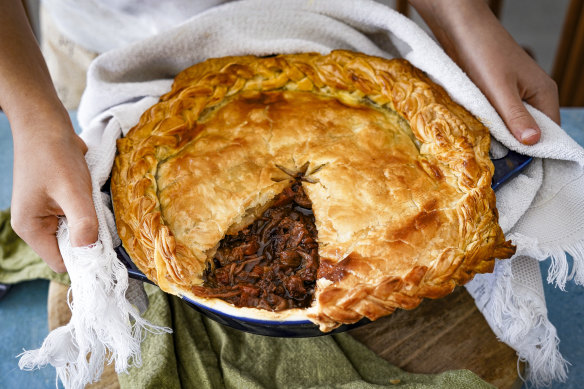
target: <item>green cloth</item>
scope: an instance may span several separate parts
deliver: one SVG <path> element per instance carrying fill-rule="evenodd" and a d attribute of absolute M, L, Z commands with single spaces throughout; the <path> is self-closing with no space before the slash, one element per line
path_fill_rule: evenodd
<path fill-rule="evenodd" d="M 146 285 L 150 306 L 144 317 L 153 323 L 174 328 L 173 334 L 148 335 L 142 345 L 143 363 L 141 367 L 131 369 L 129 374 L 119 374 L 119 383 L 124 388 L 282 388 L 493 388 L 468 370 L 451 371 L 435 375 L 409 374 L 391 365 L 346 333 L 312 338 L 274 338 L 250 334 L 223 326 L 200 314 L 177 297 L 168 295 L 151 285 Z"/>
<path fill-rule="evenodd" d="M 168 295 L 153 285 L 145 285 L 150 305 L 144 317 L 155 324 L 173 328 L 173 333 L 160 335 L 147 334 L 142 346 L 142 366 L 133 368 L 127 373 L 118 375 L 121 388 L 195 388 L 199 389 L 232 388 L 398 388 L 494 388 L 467 370 L 451 371 L 435 375 L 409 374 L 391 365 L 347 334 L 342 334 L 300 339 L 267 337 L 245 333 L 221 325 L 200 314 L 177 297 Z M 42 261 L 10 228 L 10 212 L 0 212 L 0 282 L 11 283 L 38 278 L 44 278 L 66 282 L 66 278 L 51 271 Z"/>
<path fill-rule="evenodd" d="M 47 266 L 40 258 L 13 230 L 10 223 L 10 210 L 0 211 L 0 283 L 10 284 L 37 279 L 47 279 L 57 281 L 66 284 L 70 284 L 68 274 L 64 273 L 56 273 Z"/>

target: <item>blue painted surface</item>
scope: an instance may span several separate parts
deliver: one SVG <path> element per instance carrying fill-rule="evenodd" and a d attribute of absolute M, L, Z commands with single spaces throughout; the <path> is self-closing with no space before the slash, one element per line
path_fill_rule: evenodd
<path fill-rule="evenodd" d="M 8 293 L 0 302 L 0 326 L 1 330 L 0 367 L 0 388 L 55 388 L 56 372 L 51 368 L 40 369 L 32 372 L 19 370 L 17 356 L 25 350 L 37 349 L 42 343 L 48 333 L 47 312 L 47 294 L 49 281 L 43 280 L 35 280 L 14 285 Z"/>
<path fill-rule="evenodd" d="M 4 114 L 0 112 L 0 166 L 6 167 L 0 172 L 0 209 L 6 209 L 10 204 L 12 186 L 13 144 L 8 120 Z"/>
<path fill-rule="evenodd" d="M 24 349 L 38 348 L 48 332 L 46 304 L 48 281 L 38 280 L 20 284 L 13 287 L 5 298 L 0 301 L 0 389 L 9 388 L 55 388 L 55 372 L 51 367 L 31 372 L 23 372 L 18 369 L 16 356 Z M 566 359 L 572 363 L 567 382 L 554 384 L 552 389 L 574 389 L 584 387 L 584 297 L 584 288 L 569 282 L 564 292 L 544 282 L 544 286 L 550 319 L 556 326 L 560 340 L 560 349 Z M 562 109 L 562 126 L 579 144 L 584 144 L 584 109 Z M 0 166 L 12 167 L 12 143 L 8 123 L 5 116 L 0 113 Z M 12 174 L 11 168 L 6 168 L 0 175 L 0 208 L 4 209 L 10 205 Z M 548 262 L 544 262 L 541 267 L 544 278 L 547 273 Z"/>
<path fill-rule="evenodd" d="M 562 108 L 561 111 L 561 118 L 562 128 L 575 140 L 580 144 L 584 146 L 584 108 Z"/>
<path fill-rule="evenodd" d="M 544 287 L 548 311 L 548 316 L 551 322 L 555 325 L 560 341 L 559 348 L 565 359 L 571 363 L 569 370 L 569 378 L 566 383 L 560 383 L 553 385 L 553 388 L 562 389 L 579 389 L 584 388 L 584 287 L 577 285 L 573 282 L 569 282 L 566 286 L 565 291 L 545 282 L 545 277 L 549 264 L 548 262 L 543 262 L 540 267 L 544 278 Z"/>

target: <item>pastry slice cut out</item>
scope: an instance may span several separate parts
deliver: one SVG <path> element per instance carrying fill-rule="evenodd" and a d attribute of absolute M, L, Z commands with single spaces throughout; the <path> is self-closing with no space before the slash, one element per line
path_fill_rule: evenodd
<path fill-rule="evenodd" d="M 203 297 L 213 297 L 220 298 L 235 305 L 277 311 L 293 308 L 308 308 L 312 303 L 319 262 L 317 232 L 312 211 L 312 203 L 305 194 L 299 177 L 295 177 L 294 183 L 276 196 L 271 205 L 258 219 L 235 234 L 225 236 L 221 241 L 212 261 L 208 263 L 203 277 L 204 282 L 202 287 L 194 287 L 192 292 Z"/>
<path fill-rule="evenodd" d="M 495 258 L 509 258 L 515 250 L 499 228 L 494 194 L 490 186 L 493 168 L 488 156 L 489 131 L 465 109 L 452 101 L 443 89 L 405 60 L 389 60 L 346 51 L 335 51 L 327 55 L 309 53 L 260 58 L 249 56 L 211 59 L 182 71 L 176 78 L 171 90 L 142 116 L 139 123 L 119 143 L 112 175 L 112 191 L 117 227 L 124 246 L 136 265 L 165 291 L 254 318 L 285 319 L 291 317 L 309 318 L 324 331 L 365 318 L 375 319 L 399 308 L 413 309 L 425 298 L 438 298 L 470 280 L 476 273 L 492 271 Z M 284 243 L 281 250 L 290 268 L 313 249 L 319 253 L 315 280 L 306 281 L 297 273 L 313 267 L 307 266 L 280 278 L 286 281 L 262 284 L 268 296 L 279 287 L 283 295 L 300 294 L 301 287 L 315 294 L 301 305 L 274 297 L 262 299 L 252 286 L 244 294 L 231 283 L 269 266 L 253 262 L 255 244 L 248 231 L 266 228 L 254 223 L 293 188 L 303 188 L 299 201 L 310 200 L 316 232 L 310 232 L 307 243 L 296 250 Z M 237 250 L 243 251 L 247 263 L 225 260 Z"/>

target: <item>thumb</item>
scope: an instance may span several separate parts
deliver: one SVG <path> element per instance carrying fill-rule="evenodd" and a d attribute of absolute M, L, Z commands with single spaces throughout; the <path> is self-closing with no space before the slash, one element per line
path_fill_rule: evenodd
<path fill-rule="evenodd" d="M 501 116 L 506 125 L 515 138 L 525 145 L 532 145 L 538 142 L 541 136 L 541 130 L 534 119 L 527 110 L 518 94 L 513 96 L 509 96 L 501 102 L 494 102 L 495 108 Z"/>
<path fill-rule="evenodd" d="M 70 195 L 69 200 L 61 205 L 63 212 L 67 218 L 67 223 L 69 231 L 70 242 L 73 247 L 87 246 L 96 242 L 98 238 L 98 229 L 99 225 L 93 201 L 90 193 L 75 193 Z"/>

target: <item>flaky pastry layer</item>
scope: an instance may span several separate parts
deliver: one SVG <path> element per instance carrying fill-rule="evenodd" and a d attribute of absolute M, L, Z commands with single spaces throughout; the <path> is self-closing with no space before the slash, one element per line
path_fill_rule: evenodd
<path fill-rule="evenodd" d="M 314 303 L 304 314 L 324 331 L 367 317 L 374 320 L 399 308 L 412 309 L 425 297 L 436 298 L 449 294 L 455 286 L 468 282 L 475 274 L 492 271 L 495 258 L 509 258 L 515 249 L 504 237 L 499 226 L 494 194 L 490 186 L 493 168 L 489 158 L 489 132 L 477 119 L 450 99 L 443 89 L 403 59 L 389 60 L 346 51 L 333 51 L 329 55 L 299 54 L 260 58 L 251 56 L 210 59 L 185 70 L 177 76 L 170 92 L 143 114 L 138 124 L 119 143 L 112 175 L 112 193 L 118 231 L 126 250 L 144 273 L 165 291 L 199 300 L 192 288 L 202 283 L 202 273 L 222 238 L 249 224 L 269 206 L 272 199 L 292 182 L 289 174 L 308 166 L 303 187 L 313 205 L 321 261 Z M 261 317 L 283 318 L 288 314 L 263 312 L 252 308 Z"/>

